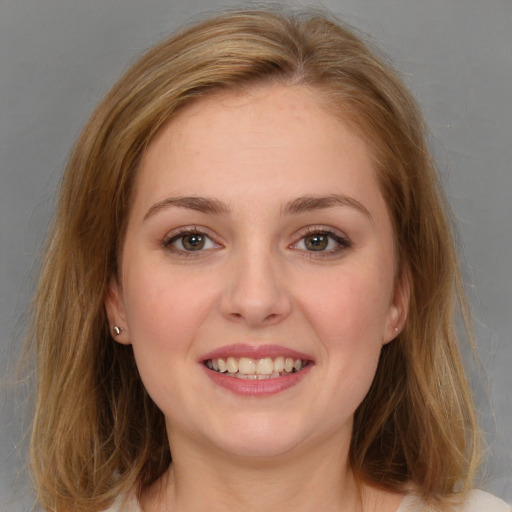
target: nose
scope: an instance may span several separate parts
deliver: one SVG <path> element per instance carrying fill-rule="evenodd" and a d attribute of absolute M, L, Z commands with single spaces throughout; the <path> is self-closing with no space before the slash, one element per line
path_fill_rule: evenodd
<path fill-rule="evenodd" d="M 287 291 L 285 274 L 279 264 L 278 258 L 269 253 L 265 254 L 257 249 L 237 256 L 230 263 L 228 271 L 229 275 L 225 283 L 224 291 L 221 303 L 222 313 L 231 320 L 244 323 L 253 328 L 262 327 L 278 323 L 290 314 L 292 307 L 291 299 Z"/>

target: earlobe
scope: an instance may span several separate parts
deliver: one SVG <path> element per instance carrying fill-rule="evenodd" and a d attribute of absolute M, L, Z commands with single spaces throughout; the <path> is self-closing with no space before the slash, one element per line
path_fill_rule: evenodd
<path fill-rule="evenodd" d="M 401 277 L 397 280 L 392 301 L 389 308 L 386 324 L 385 336 L 382 344 L 386 344 L 396 338 L 403 329 L 407 318 L 409 308 L 410 296 L 410 279 L 408 271 L 403 271 Z"/>
<path fill-rule="evenodd" d="M 112 277 L 110 281 L 108 291 L 105 298 L 104 303 L 109 324 L 109 329 L 114 340 L 122 344 L 130 344 L 130 342 L 126 325 L 126 319 L 120 286 L 116 277 Z"/>

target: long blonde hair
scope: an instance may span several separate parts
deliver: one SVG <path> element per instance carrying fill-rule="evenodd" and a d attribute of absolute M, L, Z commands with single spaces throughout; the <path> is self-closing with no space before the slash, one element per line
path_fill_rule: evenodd
<path fill-rule="evenodd" d="M 29 341 L 37 347 L 37 401 L 31 443 L 31 468 L 39 501 L 46 510 L 98 511 L 105 508 L 121 493 L 136 487 L 140 492 L 161 476 L 171 461 L 163 416 L 146 392 L 139 378 L 131 348 L 112 341 L 103 304 L 111 276 L 116 273 L 133 183 L 141 156 L 157 132 L 181 107 L 219 89 L 230 90 L 270 83 L 308 86 L 363 134 L 373 152 L 378 180 L 393 222 L 398 256 L 398 277 L 408 276 L 411 287 L 410 310 L 404 331 L 384 348 L 372 388 L 356 412 L 350 457 L 355 473 L 368 482 L 400 492 L 411 482 L 427 501 L 439 501 L 470 485 L 478 457 L 478 431 L 473 406 L 457 346 L 453 319 L 458 306 L 467 320 L 467 308 L 445 202 L 426 144 L 423 120 L 415 103 L 395 73 L 351 31 L 317 13 L 282 14 L 271 10 L 228 12 L 187 29 L 152 49 L 130 68 L 98 106 L 77 141 L 64 174 L 56 216 L 47 241 L 47 252 L 35 301 Z"/>

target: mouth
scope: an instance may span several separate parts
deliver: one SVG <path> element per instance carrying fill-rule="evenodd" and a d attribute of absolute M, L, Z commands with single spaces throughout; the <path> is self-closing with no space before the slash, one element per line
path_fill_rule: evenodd
<path fill-rule="evenodd" d="M 276 379 L 288 376 L 292 374 L 300 372 L 312 362 L 305 359 L 282 356 L 257 358 L 228 356 L 208 359 L 204 360 L 204 365 L 210 370 L 222 374 L 229 377 L 247 380 L 259 380 Z"/>
<path fill-rule="evenodd" d="M 259 397 L 263 398 L 283 392 L 298 385 L 310 374 L 315 362 L 311 356 L 280 345 L 243 343 L 223 346 L 203 355 L 199 362 L 209 378 L 214 384 L 240 396 Z"/>

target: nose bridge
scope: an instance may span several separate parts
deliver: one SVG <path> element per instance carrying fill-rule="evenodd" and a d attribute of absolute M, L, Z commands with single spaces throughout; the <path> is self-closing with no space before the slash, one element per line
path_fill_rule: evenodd
<path fill-rule="evenodd" d="M 287 316 L 291 309 L 291 302 L 285 282 L 281 259 L 276 251 L 272 249 L 271 244 L 259 243 L 254 241 L 233 251 L 232 257 L 230 262 L 229 277 L 226 285 L 222 302 L 223 312 L 232 319 L 243 321 L 252 326 L 266 325 L 277 322 Z"/>

